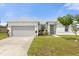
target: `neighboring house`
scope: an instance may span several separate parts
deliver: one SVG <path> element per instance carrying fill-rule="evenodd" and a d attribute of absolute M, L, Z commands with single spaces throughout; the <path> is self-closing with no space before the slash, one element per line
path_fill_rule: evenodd
<path fill-rule="evenodd" d="M 41 21 L 43 22 L 39 21 L 8 21 L 8 24 L 9 36 L 38 36 L 39 32 L 39 31 L 43 25 L 44 27 L 45 25 L 45 28 L 48 32 L 49 35 L 54 35 L 52 34 L 56 35 L 54 34 L 61 35 L 72 35 L 73 33 L 71 29 L 71 27 L 70 25 L 68 30 L 65 30 L 65 27 L 56 21 L 49 21 L 45 22 Z M 78 33 L 79 33 L 79 32 L 78 31 Z"/>
<path fill-rule="evenodd" d="M 0 32 L 7 32 L 7 26 L 0 26 Z"/>

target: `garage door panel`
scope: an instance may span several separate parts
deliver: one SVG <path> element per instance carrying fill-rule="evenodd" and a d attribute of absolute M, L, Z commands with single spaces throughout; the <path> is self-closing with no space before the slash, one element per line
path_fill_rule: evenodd
<path fill-rule="evenodd" d="M 13 36 L 35 36 L 35 27 L 33 26 L 22 26 L 24 27 L 20 26 L 15 26 L 17 27 L 11 27 L 13 28 L 12 35 Z"/>
<path fill-rule="evenodd" d="M 27 31 L 28 32 L 22 31 L 24 32 L 20 31 L 14 31 L 13 36 L 34 36 L 35 34 L 36 33 L 29 31 L 31 32 Z"/>
<path fill-rule="evenodd" d="M 34 30 L 35 28 L 35 26 L 15 26 L 11 28 L 14 30 Z"/>

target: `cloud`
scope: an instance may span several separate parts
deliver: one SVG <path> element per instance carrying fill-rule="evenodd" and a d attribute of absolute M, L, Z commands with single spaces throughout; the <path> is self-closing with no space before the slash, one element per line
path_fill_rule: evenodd
<path fill-rule="evenodd" d="M 5 16 L 8 17 L 12 17 L 13 16 L 13 12 L 6 12 Z"/>
<path fill-rule="evenodd" d="M 14 18 L 15 14 L 13 11 L 7 11 L 7 13 L 6 11 L 3 17 L 1 18 L 6 20 L 6 21 L 10 19 Z"/>
<path fill-rule="evenodd" d="M 5 7 L 5 4 L 4 3 L 0 3 L 0 8 Z"/>
<path fill-rule="evenodd" d="M 0 23 L 0 25 L 6 26 L 7 23 Z"/>
<path fill-rule="evenodd" d="M 12 11 L 8 11 L 4 13 L 0 18 L 1 23 L 4 23 L 8 21 L 9 20 L 14 18 L 14 13 Z"/>
<path fill-rule="evenodd" d="M 67 9 L 74 10 L 79 10 L 79 3 L 66 3 L 68 4 L 64 4 L 64 5 Z"/>

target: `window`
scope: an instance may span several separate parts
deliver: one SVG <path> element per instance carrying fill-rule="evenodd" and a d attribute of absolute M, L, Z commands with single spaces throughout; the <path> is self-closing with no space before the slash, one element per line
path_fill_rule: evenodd
<path fill-rule="evenodd" d="M 54 25 L 50 25 L 50 29 L 54 29 Z"/>

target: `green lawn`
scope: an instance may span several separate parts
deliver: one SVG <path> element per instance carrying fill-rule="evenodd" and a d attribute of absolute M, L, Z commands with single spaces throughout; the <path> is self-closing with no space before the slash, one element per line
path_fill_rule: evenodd
<path fill-rule="evenodd" d="M 29 47 L 28 55 L 33 56 L 79 56 L 79 42 L 75 42 L 75 40 L 74 42 L 75 36 L 69 35 L 71 36 L 67 35 L 69 36 L 65 35 L 67 36 L 56 37 L 50 36 L 39 36 L 34 39 L 32 43 L 30 49 Z"/>
<path fill-rule="evenodd" d="M 7 34 L 8 33 L 4 33 L 0 32 L 0 40 L 1 40 L 8 37 Z"/>

